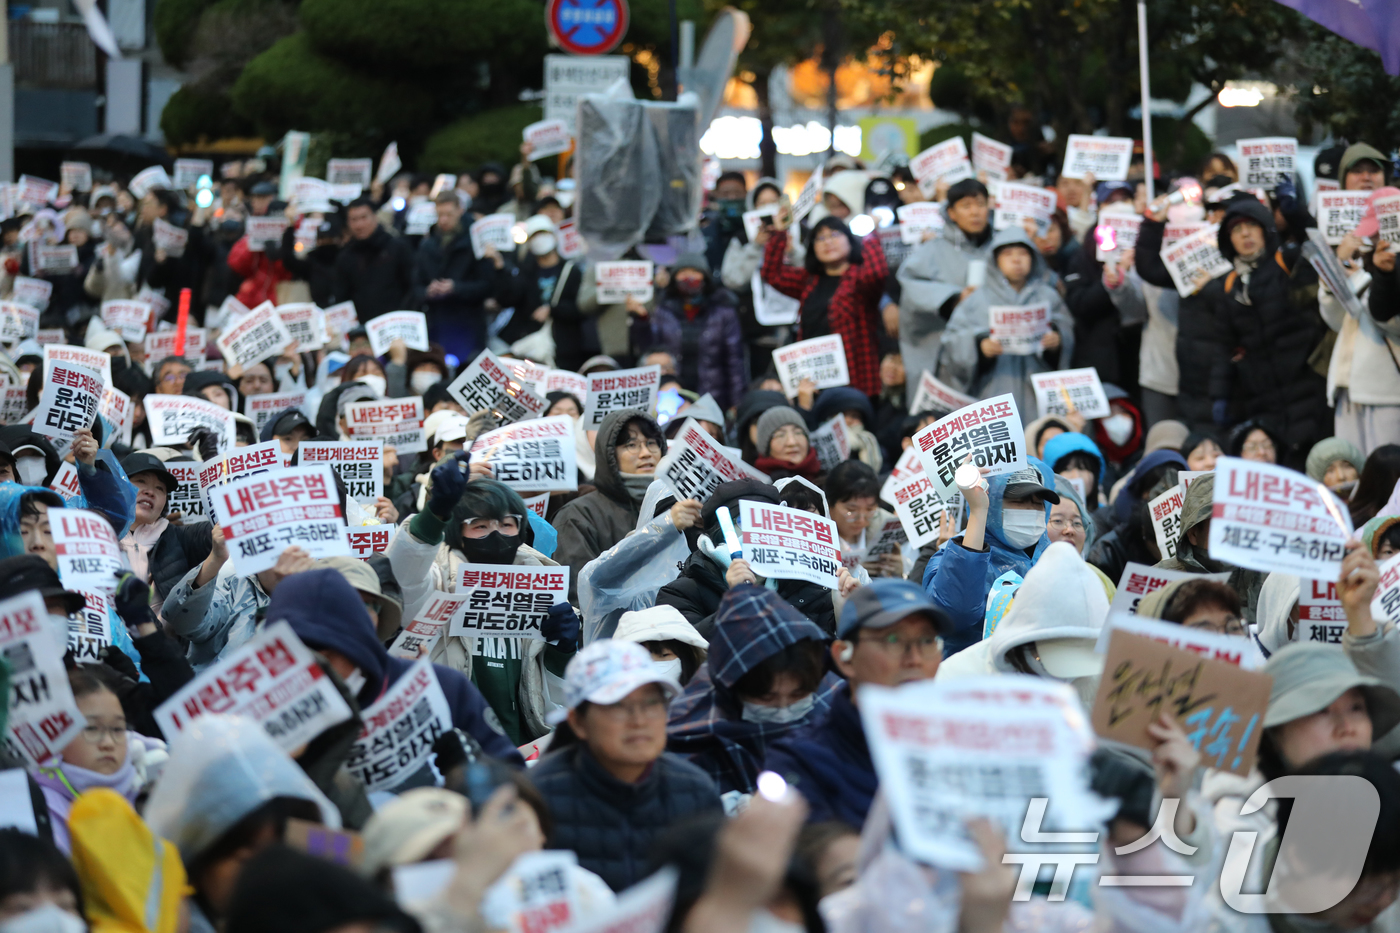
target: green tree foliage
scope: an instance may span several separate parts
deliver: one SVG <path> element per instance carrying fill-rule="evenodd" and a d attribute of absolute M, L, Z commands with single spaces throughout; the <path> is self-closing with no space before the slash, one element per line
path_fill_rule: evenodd
<path fill-rule="evenodd" d="M 507 166 L 519 160 L 523 128 L 543 118 L 542 107 L 536 104 L 520 104 L 515 106 L 491 109 L 459 119 L 432 134 L 427 140 L 417 164 L 421 172 L 431 174 L 442 172 L 459 173 L 489 161 L 499 162 Z M 543 160 L 538 165 L 548 174 L 552 160 Z"/>
<path fill-rule="evenodd" d="M 201 14 L 210 4 L 210 0 L 157 0 L 153 14 L 154 32 L 163 57 L 169 63 L 178 68 L 185 67 L 190 57 L 190 42 L 198 25 Z"/>
<path fill-rule="evenodd" d="M 255 131 L 253 125 L 234 111 L 224 93 L 204 91 L 199 83 L 181 87 L 172 96 L 161 113 L 160 126 L 167 143 L 178 146 L 199 144 L 200 140 L 215 140 L 223 138 L 252 136 Z"/>
<path fill-rule="evenodd" d="M 1299 82 L 1297 111 L 1301 126 L 1307 131 L 1317 129 L 1349 142 L 1365 141 L 1385 152 L 1390 152 L 1400 145 L 1400 79 L 1386 74 L 1378 54 L 1348 41 L 1310 23 L 1308 40 L 1302 47 L 1301 74 L 1307 78 Z"/>

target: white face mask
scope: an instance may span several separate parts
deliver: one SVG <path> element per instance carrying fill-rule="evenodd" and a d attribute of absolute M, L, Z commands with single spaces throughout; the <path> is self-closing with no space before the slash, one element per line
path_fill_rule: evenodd
<path fill-rule="evenodd" d="M 816 697 L 815 692 L 786 707 L 774 707 L 755 704 L 747 702 L 743 703 L 742 719 L 749 722 L 767 724 L 785 724 L 795 722 L 804 718 L 810 713 L 815 704 Z"/>
<path fill-rule="evenodd" d="M 357 669 L 343 679 L 345 683 L 353 695 L 358 696 L 366 683 L 366 677 L 364 673 Z"/>
<path fill-rule="evenodd" d="M 84 933 L 89 927 L 78 917 L 50 902 L 35 909 L 14 917 L 0 924 L 0 933 Z"/>
<path fill-rule="evenodd" d="M 19 475 L 20 484 L 27 486 L 43 486 L 47 471 L 46 461 L 43 457 L 33 456 L 22 456 L 15 460 Z"/>
<path fill-rule="evenodd" d="M 531 253 L 537 256 L 544 256 L 555 250 L 557 245 L 556 239 L 554 235 L 550 233 L 541 233 L 532 237 L 529 242 L 529 249 Z"/>
<path fill-rule="evenodd" d="M 442 381 L 442 375 L 436 371 L 430 372 L 416 372 L 410 375 L 410 385 L 414 393 L 418 395 L 422 395 L 432 386 Z"/>
<path fill-rule="evenodd" d="M 363 383 L 373 389 L 379 397 L 384 398 L 387 388 L 387 383 L 385 377 L 380 375 L 369 373 L 358 376 L 356 381 Z"/>
<path fill-rule="evenodd" d="M 47 615 L 48 621 L 47 628 L 51 637 L 58 649 L 60 655 L 65 653 L 68 647 L 70 623 L 67 616 L 51 612 Z"/>
<path fill-rule="evenodd" d="M 673 658 L 669 660 L 652 660 L 651 667 L 657 674 L 671 678 L 679 682 L 682 674 L 682 661 L 678 658 Z"/>
<path fill-rule="evenodd" d="M 1005 538 L 1012 546 L 1019 548 L 1027 548 L 1036 544 L 1046 532 L 1046 519 L 1043 509 L 1037 508 L 1036 510 L 1010 509 L 1003 509 L 1002 531 Z"/>
<path fill-rule="evenodd" d="M 805 928 L 800 924 L 795 923 L 779 918 L 766 909 L 759 909 L 752 913 L 748 933 L 804 933 Z"/>
<path fill-rule="evenodd" d="M 1120 413 L 1109 416 L 1102 421 L 1105 432 L 1113 443 L 1120 446 L 1131 438 L 1134 426 L 1134 419 L 1129 415 Z"/>

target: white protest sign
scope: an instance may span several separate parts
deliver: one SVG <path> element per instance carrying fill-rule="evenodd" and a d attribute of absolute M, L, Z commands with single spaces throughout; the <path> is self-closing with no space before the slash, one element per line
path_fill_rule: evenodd
<path fill-rule="evenodd" d="M 1348 624 L 1344 608 L 1338 596 L 1336 581 L 1301 578 L 1298 603 L 1299 615 L 1295 640 L 1340 645 Z"/>
<path fill-rule="evenodd" d="M 158 218 L 153 223 L 153 242 L 156 249 L 160 250 L 173 257 L 180 257 L 184 254 L 188 241 L 189 232 L 185 229 Z"/>
<path fill-rule="evenodd" d="M 799 299 L 786 295 L 762 279 L 761 271 L 755 270 L 750 282 L 755 318 L 760 325 L 767 326 L 789 325 L 797 322 L 801 304 Z"/>
<path fill-rule="evenodd" d="M 303 176 L 294 182 L 292 192 L 292 199 L 295 203 L 299 214 L 305 214 L 318 211 L 322 206 L 329 207 L 330 193 L 330 186 L 325 180 L 307 176 Z"/>
<path fill-rule="evenodd" d="M 958 491 L 953 475 L 970 454 L 974 465 L 989 468 L 992 475 L 1001 475 L 1027 469 L 1024 428 L 1012 394 L 1006 394 L 974 403 L 947 416 L 914 435 L 914 443 L 924 467 L 940 496 L 948 499 Z"/>
<path fill-rule="evenodd" d="M 466 594 L 434 591 L 413 619 L 403 627 L 388 650 L 391 655 L 409 660 L 416 660 L 429 655 L 444 633 L 448 625 L 464 611 L 467 601 Z"/>
<path fill-rule="evenodd" d="M 1237 139 L 1241 183 L 1246 186 L 1255 186 L 1273 190 L 1279 182 L 1291 177 L 1295 171 L 1298 142 L 1296 138 L 1276 137 Z"/>
<path fill-rule="evenodd" d="M 974 404 L 977 400 L 946 385 L 932 375 L 927 369 L 921 373 L 919 385 L 910 408 L 910 414 L 918 414 L 924 412 L 938 412 L 949 413 Z"/>
<path fill-rule="evenodd" d="M 347 527 L 346 536 L 351 555 L 364 561 L 374 554 L 385 551 L 391 542 L 397 526 L 390 524 L 379 524 Z"/>
<path fill-rule="evenodd" d="M 205 714 L 240 715 L 258 723 L 283 750 L 295 751 L 332 726 L 349 719 L 353 713 L 308 649 L 285 621 L 276 621 L 259 630 L 251 639 L 237 649 L 228 652 L 154 711 L 154 718 L 169 741 Z"/>
<path fill-rule="evenodd" d="M 327 181 L 332 185 L 344 185 L 353 184 L 358 185 L 363 189 L 369 188 L 372 180 L 373 160 L 368 158 L 328 160 L 326 169 Z"/>
<path fill-rule="evenodd" d="M 92 191 L 92 173 L 90 164 L 83 162 L 66 162 L 61 162 L 60 169 L 61 186 L 73 191 L 83 192 Z"/>
<path fill-rule="evenodd" d="M 812 379 L 818 389 L 848 385 L 850 379 L 843 339 L 838 333 L 791 343 L 773 351 L 774 366 L 788 398 L 796 398 L 799 385 L 804 377 Z"/>
<path fill-rule="evenodd" d="M 200 488 L 205 491 L 232 480 L 280 469 L 288 465 L 288 458 L 281 451 L 280 442 L 274 440 L 233 450 L 215 459 L 202 462 L 199 466 L 198 479 Z"/>
<path fill-rule="evenodd" d="M 321 349 L 324 343 L 325 327 L 321 311 L 313 302 L 296 302 L 279 305 L 275 309 L 278 317 L 296 344 L 298 352 L 309 352 Z"/>
<path fill-rule="evenodd" d="M 70 272 L 78 267 L 79 263 L 76 247 L 71 245 L 45 245 L 32 240 L 29 245 L 31 264 L 31 271 L 40 274 L 46 273 L 61 274 Z"/>
<path fill-rule="evenodd" d="M 491 411 L 499 420 L 507 423 L 541 417 L 546 407 L 546 401 L 541 396 L 531 391 L 516 378 L 510 368 L 493 352 L 485 350 L 460 373 L 447 388 L 448 393 L 460 403 L 469 416 L 481 410 Z"/>
<path fill-rule="evenodd" d="M 427 451 L 423 427 L 423 406 L 421 396 L 354 403 L 346 407 L 344 414 L 351 439 L 358 441 L 369 439 L 382 441 L 385 447 L 393 447 L 399 455 Z"/>
<path fill-rule="evenodd" d="M 1206 229 L 1213 229 L 1217 226 L 1204 221 L 1200 222 L 1176 224 L 1168 222 L 1164 225 L 1162 242 L 1165 247 L 1180 240 L 1198 233 Z"/>
<path fill-rule="evenodd" d="M 921 469 L 894 484 L 888 500 L 894 505 L 896 514 L 910 543 L 916 550 L 938 539 L 941 519 L 948 506 L 938 494 L 928 476 Z M 953 503 L 960 506 L 960 498 L 955 494 Z"/>
<path fill-rule="evenodd" d="M 280 243 L 290 220 L 284 216 L 251 216 L 245 219 L 245 234 L 248 241 L 248 250 L 256 252 L 266 251 L 266 243 Z"/>
<path fill-rule="evenodd" d="M 649 260 L 622 260 L 595 263 L 595 279 L 598 304 L 623 304 L 629 296 L 646 303 L 654 295 L 654 263 Z"/>
<path fill-rule="evenodd" d="M 1042 338 L 1050 331 L 1050 303 L 1043 302 L 1025 306 L 992 306 L 988 309 L 991 338 L 1001 344 L 1003 352 L 1008 355 L 1034 355 L 1040 351 Z"/>
<path fill-rule="evenodd" d="M 557 225 L 558 243 L 557 250 L 560 256 L 565 259 L 572 259 L 582 256 L 586 251 L 586 242 L 578 230 L 576 223 L 572 219 Z"/>
<path fill-rule="evenodd" d="M 369 442 L 343 441 L 324 442 L 302 441 L 298 448 L 298 464 L 307 466 L 323 463 L 329 464 L 345 485 L 348 495 L 361 504 L 372 506 L 383 493 L 383 457 L 384 445 L 382 441 Z"/>
<path fill-rule="evenodd" d="M 326 324 L 327 330 L 343 337 L 345 334 L 359 326 L 356 311 L 352 301 L 344 301 L 331 306 L 323 310 L 323 316 Z"/>
<path fill-rule="evenodd" d="M 1196 233 L 1178 240 L 1160 249 L 1160 255 L 1181 297 L 1190 296 L 1198 290 L 1197 277 L 1204 272 L 1207 281 L 1231 271 L 1232 263 L 1223 257 L 1218 248 L 1218 226 L 1210 225 Z"/>
<path fill-rule="evenodd" d="M 594 911 L 612 907 L 616 899 L 605 885 L 600 893 L 591 886 L 583 887 L 578 882 L 585 878 L 598 883 L 578 869 L 576 853 L 565 850 L 528 851 L 517 857 L 506 872 L 488 888 L 482 901 L 481 912 L 488 929 L 508 931 L 512 933 L 545 933 L 567 929 L 592 916 Z"/>
<path fill-rule="evenodd" d="M 542 519 L 547 517 L 550 498 L 550 493 L 546 492 L 537 495 L 522 497 L 527 508 Z"/>
<path fill-rule="evenodd" d="M 547 379 L 549 368 L 525 359 L 506 359 L 501 362 L 508 367 L 514 376 L 532 392 L 537 395 L 543 396 L 548 393 L 542 387 Z"/>
<path fill-rule="evenodd" d="M 16 424 L 27 412 L 27 388 L 23 385 L 7 385 L 0 389 L 0 424 Z"/>
<path fill-rule="evenodd" d="M 585 429 L 596 429 L 610 412 L 626 409 L 636 409 L 653 414 L 656 409 L 660 378 L 659 364 L 646 367 L 590 374 L 588 378 L 589 384 L 582 423 Z"/>
<path fill-rule="evenodd" d="M 66 339 L 65 331 L 61 328 L 41 328 L 36 333 L 34 339 L 42 346 L 63 344 Z"/>
<path fill-rule="evenodd" d="M 303 390 L 294 392 L 272 393 L 249 396 L 245 399 L 245 408 L 247 416 L 253 420 L 256 436 L 261 436 L 262 429 L 271 418 L 293 408 L 300 408 L 305 404 L 306 394 Z"/>
<path fill-rule="evenodd" d="M 402 168 L 402 162 L 398 154 L 396 141 L 388 144 L 382 154 L 374 181 L 379 184 L 385 184 Z"/>
<path fill-rule="evenodd" d="M 656 466 L 655 477 L 675 495 L 678 501 L 693 499 L 703 502 L 723 483 L 744 479 L 755 479 L 761 482 L 768 482 L 769 478 L 738 458 L 732 456 L 725 447 L 699 426 L 693 418 L 687 418 L 668 445 L 666 454 Z"/>
<path fill-rule="evenodd" d="M 43 206 L 54 200 L 59 196 L 60 184 L 26 174 L 19 177 L 15 194 L 15 201 L 39 207 Z"/>
<path fill-rule="evenodd" d="M 573 144 L 570 127 L 567 122 L 561 119 L 539 121 L 528 125 L 523 129 L 523 139 L 532 145 L 531 160 L 537 160 L 569 151 Z"/>
<path fill-rule="evenodd" d="M 911 446 L 903 450 L 894 465 L 891 472 L 882 485 L 879 497 L 884 503 L 894 503 L 894 491 L 897 485 L 905 481 L 915 474 L 923 472 L 923 467 L 918 457 L 917 449 Z"/>
<path fill-rule="evenodd" d="M 175 160 L 174 187 L 180 189 L 189 189 L 196 186 L 201 176 L 209 176 L 212 180 L 214 168 L 212 160 L 194 159 L 185 158 Z"/>
<path fill-rule="evenodd" d="M 498 253 L 505 255 L 513 252 L 515 247 L 512 230 L 516 222 L 513 213 L 497 213 L 485 216 L 471 224 L 469 228 L 469 236 L 474 255 L 478 259 L 484 258 L 486 246 L 494 247 Z"/>
<path fill-rule="evenodd" d="M 264 302 L 249 313 L 227 326 L 219 336 L 217 343 L 222 356 L 227 361 L 245 368 L 255 363 L 289 352 L 295 341 L 271 302 Z"/>
<path fill-rule="evenodd" d="M 740 500 L 739 527 L 743 557 L 757 575 L 767 578 L 803 580 L 836 589 L 838 585 L 838 574 L 842 566 L 840 545 L 834 520 L 803 510 L 749 500 Z"/>
<path fill-rule="evenodd" d="M 117 574 L 123 569 L 123 557 L 112 526 L 103 516 L 89 510 L 69 508 L 50 508 L 48 513 L 58 564 L 58 573 L 65 586 L 74 589 L 90 589 L 108 593 L 115 589 Z"/>
<path fill-rule="evenodd" d="M 365 323 L 365 329 L 370 339 L 372 353 L 376 356 L 381 356 L 387 353 L 394 340 L 401 339 L 409 349 L 426 352 L 429 348 L 426 315 L 417 311 L 395 311 L 380 315 Z"/>
<path fill-rule="evenodd" d="M 1040 235 L 1044 235 L 1048 229 L 1051 218 L 1056 208 L 1056 195 L 1053 190 L 1042 187 L 1009 182 L 998 185 L 995 200 L 995 229 L 1020 228 L 1027 218 L 1034 222 Z"/>
<path fill-rule="evenodd" d="M 1109 417 L 1110 411 L 1109 404 L 1097 371 L 1094 367 L 1031 374 L 1031 379 L 1036 393 L 1037 405 L 1040 418 L 1048 415 L 1066 415 L 1073 411 L 1089 419 Z"/>
<path fill-rule="evenodd" d="M 572 416 L 561 415 L 510 424 L 479 435 L 471 446 L 471 458 L 489 463 L 492 468 L 493 478 L 518 491 L 535 492 L 546 490 L 570 491 L 578 488 L 577 463 Z"/>
<path fill-rule="evenodd" d="M 790 214 L 792 226 L 800 225 L 805 218 L 810 214 L 822 197 L 823 177 L 821 170 L 817 170 L 810 173 L 793 204 Z"/>
<path fill-rule="evenodd" d="M 210 520 L 207 502 L 199 482 L 199 474 L 202 464 L 197 462 L 188 462 L 166 461 L 165 467 L 179 482 L 178 488 L 167 497 L 168 513 L 180 513 L 186 525 Z"/>
<path fill-rule="evenodd" d="M 550 370 L 544 384 L 543 389 L 546 394 L 551 392 L 560 391 L 566 392 L 574 396 L 581 402 L 586 398 L 589 385 L 587 377 L 574 372 L 561 370 Z"/>
<path fill-rule="evenodd" d="M 546 120 L 561 119 L 574 131 L 579 99 L 586 94 L 601 94 L 619 80 L 628 81 L 632 61 L 625 55 L 591 55 L 549 54 L 544 57 L 544 116 Z"/>
<path fill-rule="evenodd" d="M 223 530 L 235 569 L 241 577 L 271 568 L 286 548 L 297 545 L 314 558 L 351 555 L 345 537 L 345 524 L 331 469 L 326 464 L 312 467 L 289 467 L 231 480 L 210 490 L 208 494 L 216 517 Z"/>
<path fill-rule="evenodd" d="M 1222 661 L 1247 670 L 1256 670 L 1263 667 L 1265 660 L 1253 639 L 1246 636 L 1232 636 L 1137 615 L 1131 615 L 1111 610 L 1094 648 L 1100 654 L 1107 653 L 1112 630 L 1123 630 L 1209 658 Z"/>
<path fill-rule="evenodd" d="M 182 447 L 188 443 L 190 433 L 197 428 L 207 428 L 219 438 L 218 448 L 222 453 L 232 448 L 235 440 L 235 422 L 234 413 L 202 398 L 154 394 L 145 396 L 144 405 L 152 445 Z"/>
<path fill-rule="evenodd" d="M 412 236 L 422 236 L 428 234 L 431 229 L 437 221 L 436 204 L 430 199 L 409 205 L 405 212 L 405 235 Z M 473 237 L 474 250 L 479 241 Z M 475 233 L 475 225 L 471 230 Z M 510 215 L 494 215 L 498 216 L 512 216 Z M 498 252 L 503 250 L 498 246 Z M 495 227 L 489 228 L 494 231 Z"/>
<path fill-rule="evenodd" d="M 1088 175 L 1093 175 L 1096 181 L 1126 180 L 1134 144 L 1131 138 L 1077 135 L 1068 136 L 1064 163 L 1060 175 L 1074 179 L 1083 179 Z"/>
<path fill-rule="evenodd" d="M 91 429 L 96 419 L 105 385 L 102 375 L 97 370 L 65 362 L 53 361 L 46 364 L 43 390 L 35 410 L 32 430 L 51 439 L 60 457 L 66 457 L 76 430 Z"/>
<path fill-rule="evenodd" d="M 921 182 L 925 179 L 944 180 L 951 182 L 973 177 L 973 172 L 966 144 L 960 136 L 956 136 L 928 148 L 914 156 L 909 163 L 909 168 L 915 179 Z"/>
<path fill-rule="evenodd" d="M 98 664 L 103 662 L 101 655 L 102 649 L 113 644 L 111 620 L 116 615 L 110 588 L 103 590 L 86 590 L 72 585 L 64 581 L 65 588 L 79 593 L 84 599 L 84 605 L 80 612 L 69 618 L 68 639 L 68 650 L 72 652 L 75 660 L 81 664 Z"/>
<path fill-rule="evenodd" d="M 37 333 L 40 314 L 38 309 L 28 304 L 13 301 L 9 302 L 0 302 L 0 342 L 15 344 L 22 340 L 33 337 Z"/>
<path fill-rule="evenodd" d="M 943 214 L 941 205 L 934 202 L 916 202 L 900 205 L 896 210 L 902 242 L 912 246 L 921 243 L 930 235 L 937 235 L 946 226 L 946 219 Z"/>
<path fill-rule="evenodd" d="M 665 929 L 675 898 L 678 874 L 674 867 L 667 866 L 620 893 L 614 906 L 607 910 L 590 913 L 587 917 L 581 917 L 567 927 L 568 933 L 660 933 Z M 526 929 L 521 933 L 532 933 Z"/>
<path fill-rule="evenodd" d="M 1365 213 L 1371 192 L 1367 191 L 1335 191 L 1333 192 L 1320 192 L 1317 196 L 1318 209 L 1317 216 L 1318 223 L 1329 245 L 1338 245 L 1346 235 L 1356 229 Z"/>
<path fill-rule="evenodd" d="M 567 602 L 570 567 L 539 567 L 462 564 L 456 583 L 457 595 L 466 597 L 467 601 L 460 614 L 451 619 L 448 633 L 453 636 L 543 639 L 542 627 L 552 605 Z"/>
<path fill-rule="evenodd" d="M 168 357 L 175 355 L 177 331 L 173 329 L 144 334 L 145 363 L 153 371 L 159 362 Z M 195 327 L 187 327 L 184 350 L 179 355 L 191 361 L 201 361 L 204 356 L 207 338 L 206 329 Z"/>
<path fill-rule="evenodd" d="M 971 136 L 972 142 L 971 160 L 975 171 L 984 174 L 989 181 L 1004 182 L 1009 178 L 1012 147 L 989 138 L 975 131 Z"/>
<path fill-rule="evenodd" d="M 766 221 L 771 223 L 771 218 L 775 217 L 780 209 L 780 204 L 776 201 L 755 209 L 744 212 L 741 217 L 748 240 L 753 243 Z"/>
<path fill-rule="evenodd" d="M 1114 211 L 1106 211 L 1100 213 L 1096 227 L 1095 238 L 1096 260 L 1102 262 L 1121 257 L 1123 251 L 1135 247 L 1143 218 L 1138 214 Z"/>
<path fill-rule="evenodd" d="M 60 466 L 48 488 L 60 495 L 69 506 L 74 506 L 83 493 L 77 468 L 65 460 Z"/>
<path fill-rule="evenodd" d="M 0 603 L 0 654 L 11 668 L 6 743 L 12 751 L 34 765 L 50 765 L 68 744 L 76 739 L 86 724 L 71 691 L 60 648 L 56 641 L 43 597 L 34 589 Z"/>
<path fill-rule="evenodd" d="M 129 343 L 144 342 L 153 314 L 153 308 L 145 301 L 129 300 L 108 300 L 101 303 L 100 314 L 102 323 L 120 335 L 124 341 Z"/>
<path fill-rule="evenodd" d="M 1378 224 L 1377 238 L 1393 245 L 1400 245 L 1400 194 L 1379 197 L 1375 197 L 1372 203 L 1376 213 Z"/>
<path fill-rule="evenodd" d="M 822 469 L 829 471 L 850 458 L 850 445 L 849 430 L 843 413 L 839 413 L 831 419 L 810 432 L 809 438 L 811 447 L 815 450 Z"/>
<path fill-rule="evenodd" d="M 41 311 L 47 307 L 53 291 L 53 284 L 47 280 L 23 276 L 15 276 L 13 282 L 12 297 L 15 301 Z"/>
<path fill-rule="evenodd" d="M 1109 611 L 1114 614 L 1136 615 L 1141 598 L 1176 581 L 1195 578 L 1218 579 L 1223 582 L 1229 575 L 1205 575 L 1182 571 L 1169 570 L 1129 561 L 1118 580 L 1114 596 Z M 1105 635 L 1102 643 L 1106 646 L 1107 640 Z"/>
<path fill-rule="evenodd" d="M 386 790 L 396 786 L 425 766 L 432 752 L 433 745 L 439 736 L 453 728 L 451 711 L 431 663 L 423 657 L 388 687 L 380 698 L 362 712 L 363 727 L 346 760 L 344 767 L 370 791 Z"/>
<path fill-rule="evenodd" d="M 1290 573 L 1306 578 L 1337 579 L 1347 540 L 1353 531 L 1348 511 L 1325 486 L 1285 467 L 1223 456 L 1216 461 L 1209 552 L 1212 559 L 1255 570 Z"/>
<path fill-rule="evenodd" d="M 1178 484 L 1151 500 L 1148 505 L 1150 517 L 1158 549 L 1163 559 L 1175 559 L 1181 530 L 1182 510 L 1184 502 L 1185 490 Z"/>
<path fill-rule="evenodd" d="M 1371 607 L 1373 615 L 1378 619 L 1384 618 L 1394 624 L 1400 624 L 1400 553 L 1384 561 L 1379 567 L 1380 579 Z"/>

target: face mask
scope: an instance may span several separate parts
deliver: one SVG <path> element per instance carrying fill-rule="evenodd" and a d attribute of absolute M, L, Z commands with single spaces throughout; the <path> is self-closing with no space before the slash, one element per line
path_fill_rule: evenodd
<path fill-rule="evenodd" d="M 432 386 L 442 381 L 442 377 L 437 371 L 431 372 L 413 373 L 410 377 L 410 385 L 414 393 L 418 395 L 422 395 Z"/>
<path fill-rule="evenodd" d="M 749 722 L 764 724 L 786 724 L 798 721 L 807 716 L 814 707 L 816 697 L 814 693 L 786 707 L 773 707 L 754 704 L 747 702 L 743 703 L 742 719 Z"/>
<path fill-rule="evenodd" d="M 462 538 L 462 550 L 470 563 L 513 564 L 516 554 L 522 542 L 520 535 L 508 537 L 497 530 L 481 538 Z"/>
<path fill-rule="evenodd" d="M 673 659 L 662 661 L 652 660 L 651 665 L 653 671 L 660 675 L 679 681 L 682 673 L 682 662 L 678 657 Z"/>
<path fill-rule="evenodd" d="M 375 374 L 364 374 L 358 377 L 356 381 L 360 382 L 368 386 L 375 391 L 376 395 L 380 397 L 384 397 L 387 389 L 386 377 Z"/>
<path fill-rule="evenodd" d="M 742 217 L 741 216 L 745 208 L 745 199 L 721 199 L 716 202 L 720 212 L 730 219 Z"/>
<path fill-rule="evenodd" d="M 556 249 L 557 244 L 555 236 L 550 233 L 541 233 L 532 237 L 529 242 L 529 251 L 536 256 L 544 256 L 552 252 Z"/>
<path fill-rule="evenodd" d="M 346 685 L 354 696 L 358 696 L 365 686 L 367 679 L 364 673 L 361 670 L 357 669 L 343 679 Z"/>
<path fill-rule="evenodd" d="M 89 928 L 82 920 L 52 903 L 47 904 L 20 915 L 0 924 L 0 933 L 83 933 Z"/>
<path fill-rule="evenodd" d="M 677 279 L 676 284 L 677 288 L 681 293 L 690 296 L 698 295 L 703 289 L 704 285 L 703 279 L 697 281 L 689 280 Z"/>
<path fill-rule="evenodd" d="M 21 485 L 30 486 L 43 486 L 47 471 L 45 458 L 33 456 L 22 456 L 17 459 L 16 464 Z"/>
<path fill-rule="evenodd" d="M 53 641 L 57 647 L 60 655 L 66 653 L 69 637 L 70 623 L 67 616 L 50 612 L 47 617 L 48 621 L 47 629 Z"/>
<path fill-rule="evenodd" d="M 1133 418 L 1129 415 L 1120 413 L 1112 415 L 1104 419 L 1102 423 L 1106 434 L 1113 443 L 1120 446 L 1131 438 L 1134 426 Z"/>
<path fill-rule="evenodd" d="M 803 933 L 805 928 L 800 924 L 793 923 L 779 918 L 766 909 L 759 909 L 752 913 L 748 933 Z"/>
<path fill-rule="evenodd" d="M 1002 529 L 1004 538 L 1013 546 L 1019 548 L 1027 548 L 1035 545 L 1046 532 L 1046 519 L 1043 509 L 1037 508 L 1036 510 L 1010 509 L 1003 509 Z"/>

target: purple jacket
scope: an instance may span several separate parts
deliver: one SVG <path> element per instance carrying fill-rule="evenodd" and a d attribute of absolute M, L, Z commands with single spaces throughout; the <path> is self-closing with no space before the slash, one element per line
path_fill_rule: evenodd
<path fill-rule="evenodd" d="M 668 288 L 649 317 L 652 348 L 665 348 L 675 357 L 683 387 L 702 394 L 710 393 L 724 411 L 737 404 L 744 392 L 748 381 L 741 327 L 737 310 L 738 300 L 731 291 L 720 288 L 702 297 L 706 307 L 695 323 L 699 326 L 698 345 L 699 359 L 693 362 L 683 359 L 685 316 L 680 297 Z M 696 384 L 687 382 L 688 363 L 695 368 Z"/>

